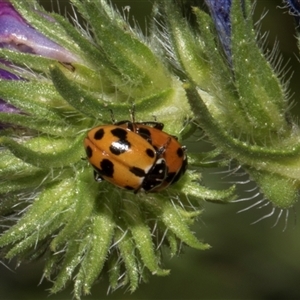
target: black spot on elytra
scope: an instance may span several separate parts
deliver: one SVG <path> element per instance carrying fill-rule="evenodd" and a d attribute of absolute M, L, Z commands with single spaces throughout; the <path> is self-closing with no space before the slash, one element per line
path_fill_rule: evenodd
<path fill-rule="evenodd" d="M 120 139 L 121 140 L 125 140 L 127 139 L 127 135 L 128 131 L 122 128 L 117 127 L 117 128 L 111 130 L 112 135 Z"/>
<path fill-rule="evenodd" d="M 94 137 L 95 140 L 101 140 L 103 138 L 104 134 L 104 130 L 105 129 L 101 128 L 95 132 Z"/>
<path fill-rule="evenodd" d="M 118 140 L 120 141 L 113 142 L 110 146 L 109 148 L 112 154 L 113 153 L 115 155 L 119 155 L 129 150 L 131 146 L 131 144 L 126 140 Z"/>
<path fill-rule="evenodd" d="M 85 149 L 87 157 L 90 158 L 92 157 L 93 152 L 91 147 L 89 146 L 88 145 Z"/>
<path fill-rule="evenodd" d="M 181 148 L 182 147 L 178 148 L 176 152 L 178 156 L 179 157 L 181 157 L 179 158 L 183 157 L 184 153 L 183 149 Z"/>
<path fill-rule="evenodd" d="M 131 146 L 131 145 L 127 138 L 128 131 L 122 128 L 115 128 L 111 130 L 111 134 L 119 139 L 118 141 L 112 143 L 109 148 L 112 154 L 113 153 L 115 155 L 119 155 L 129 150 Z"/>
<path fill-rule="evenodd" d="M 152 149 L 148 148 L 146 149 L 146 153 L 149 157 L 154 158 L 155 157 L 155 153 Z"/>
<path fill-rule="evenodd" d="M 103 159 L 100 163 L 100 169 L 101 169 L 99 173 L 104 176 L 109 177 L 113 177 L 114 171 L 114 164 L 108 159 Z"/>
<path fill-rule="evenodd" d="M 130 170 L 130 172 L 137 176 L 138 177 L 145 177 L 146 174 L 144 170 L 140 168 L 136 167 L 131 167 Z"/>

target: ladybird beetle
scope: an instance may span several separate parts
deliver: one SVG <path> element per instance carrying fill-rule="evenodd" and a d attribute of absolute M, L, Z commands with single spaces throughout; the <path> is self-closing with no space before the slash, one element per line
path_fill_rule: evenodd
<path fill-rule="evenodd" d="M 87 136 L 84 141 L 84 144 L 88 160 L 94 168 L 94 174 L 97 181 L 105 180 L 117 186 L 125 189 L 132 190 L 136 193 L 141 189 L 147 192 L 155 191 L 156 187 L 160 186 L 167 177 L 168 171 L 165 160 L 155 148 L 145 139 L 140 135 L 135 133 L 127 128 L 115 125 L 105 125 L 94 128 L 89 131 Z"/>
<path fill-rule="evenodd" d="M 94 168 L 95 180 L 100 181 L 104 179 L 122 188 L 133 190 L 136 194 L 140 189 L 149 192 L 155 192 L 160 191 L 172 184 L 178 181 L 185 172 L 187 168 L 187 157 L 185 153 L 186 148 L 179 143 L 176 136 L 170 135 L 163 131 L 164 124 L 155 121 L 143 122 L 135 122 L 134 105 L 131 114 L 131 121 L 125 120 L 116 123 L 111 109 L 111 116 L 113 125 L 105 125 L 94 128 L 89 132 L 87 137 L 84 142 L 87 156 L 89 161 Z"/>

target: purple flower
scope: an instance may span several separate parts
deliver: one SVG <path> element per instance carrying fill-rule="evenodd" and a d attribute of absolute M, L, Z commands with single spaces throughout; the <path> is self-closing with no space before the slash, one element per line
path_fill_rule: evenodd
<path fill-rule="evenodd" d="M 15 10 L 11 3 L 7 1 L 0 0 L 0 48 L 4 48 L 16 51 L 39 55 L 63 62 L 74 62 L 79 60 L 70 52 L 56 43 L 50 40 L 27 23 L 25 19 Z M 15 113 L 20 113 L 20 110 L 0 99 L 0 112 Z M 0 68 L 0 80 L 20 80 L 21 78 L 5 70 Z M 1 61 L 0 62 L 4 65 L 12 66 L 9 62 Z M 42 14 L 48 21 L 50 20 L 48 16 L 47 17 Z"/>
<path fill-rule="evenodd" d="M 64 62 L 73 62 L 79 60 L 73 54 L 49 39 L 29 25 L 12 6 L 9 2 L 3 2 L 3 0 L 0 3 L 0 47 L 23 52 L 39 55 Z"/>
<path fill-rule="evenodd" d="M 0 112 L 11 113 L 19 113 L 20 111 L 18 109 L 11 105 L 5 102 L 4 100 L 0 99 Z M 0 122 L 0 126 L 1 128 L 1 124 Z"/>
<path fill-rule="evenodd" d="M 231 9 L 231 0 L 205 0 L 206 4 L 208 7 L 215 24 L 218 35 L 221 42 L 223 46 L 223 48 L 228 59 L 231 61 L 231 38 L 230 40 L 231 34 L 230 9 Z"/>
<path fill-rule="evenodd" d="M 5 70 L 1 69 L 0 70 L 0 79 L 16 80 L 19 80 L 20 78 L 20 77 Z"/>

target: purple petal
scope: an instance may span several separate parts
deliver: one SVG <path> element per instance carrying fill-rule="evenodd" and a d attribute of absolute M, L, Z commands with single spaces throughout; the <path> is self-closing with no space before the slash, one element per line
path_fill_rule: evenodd
<path fill-rule="evenodd" d="M 13 7 L 12 4 L 4 0 L 0 1 L 0 16 L 6 14 L 10 15 L 16 19 L 21 22 L 26 22 L 16 11 Z"/>
<path fill-rule="evenodd" d="M 21 111 L 13 106 L 5 102 L 4 100 L 0 99 L 0 112 L 11 113 L 20 113 Z M 1 122 L 0 125 L 1 127 Z"/>
<path fill-rule="evenodd" d="M 0 0 L 0 47 L 43 56 L 64 62 L 74 62 L 79 61 L 77 57 L 56 43 L 50 40 L 30 26 L 17 12 L 10 3 Z"/>
<path fill-rule="evenodd" d="M 21 78 L 19 77 L 18 76 L 7 71 L 6 70 L 0 69 L 0 79 L 16 80 L 18 80 Z"/>
<path fill-rule="evenodd" d="M 217 32 L 218 32 L 219 38 L 223 46 L 223 48 L 228 59 L 231 61 L 231 25 L 230 18 L 231 0 L 205 0 L 206 4 L 208 7 L 215 24 Z"/>

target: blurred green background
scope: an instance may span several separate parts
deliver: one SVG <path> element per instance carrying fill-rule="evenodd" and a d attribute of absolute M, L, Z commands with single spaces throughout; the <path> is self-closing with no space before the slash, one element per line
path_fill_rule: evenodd
<path fill-rule="evenodd" d="M 250 201 L 227 205 L 221 205 L 209 203 L 204 204 L 205 211 L 193 228 L 197 236 L 210 244 L 213 248 L 205 252 L 185 248 L 182 255 L 170 259 L 166 257 L 164 267 L 171 269 L 171 275 L 167 277 L 160 277 L 152 276 L 148 284 L 141 284 L 136 293 L 132 294 L 121 288 L 112 294 L 107 295 L 107 279 L 103 278 L 92 288 L 92 295 L 82 298 L 91 300 L 98 299 L 182 299 L 263 299 L 267 300 L 288 299 L 300 299 L 300 224 L 296 224 L 299 217 L 298 206 L 290 210 L 287 229 L 283 232 L 285 225 L 284 217 L 273 229 L 277 214 L 254 225 L 249 225 L 270 211 L 270 207 L 266 210 L 253 208 L 241 213 L 237 214 L 238 211 L 254 203 Z M 257 21 L 264 12 L 269 11 L 261 24 L 262 32 L 269 31 L 268 42 L 268 48 L 272 50 L 275 40 L 279 40 L 279 48 L 283 56 L 283 65 L 287 62 L 291 69 L 286 76 L 292 76 L 290 87 L 294 104 L 293 113 L 297 116 L 300 106 L 300 101 L 296 101 L 300 94 L 300 73 L 293 19 L 284 9 L 279 8 L 283 6 L 281 0 L 259 0 L 256 6 L 255 17 Z M 49 297 L 47 290 L 51 287 L 51 283 L 44 281 L 40 284 L 44 261 L 34 263 L 24 264 L 16 269 L 14 261 L 9 264 L 12 271 L 0 264 L 0 299 L 6 300 L 19 299 L 28 299 L 32 300 L 41 299 L 72 299 L 72 287 L 67 288 L 64 292 Z M 151 1 L 145 0 L 114 0 L 120 6 L 131 6 L 130 17 L 134 16 L 142 28 L 149 18 L 151 7 Z M 219 180 L 213 174 L 205 176 L 204 184 L 218 186 Z M 50 6 L 52 1 L 43 1 Z M 58 3 L 65 4 L 64 0 Z"/>

